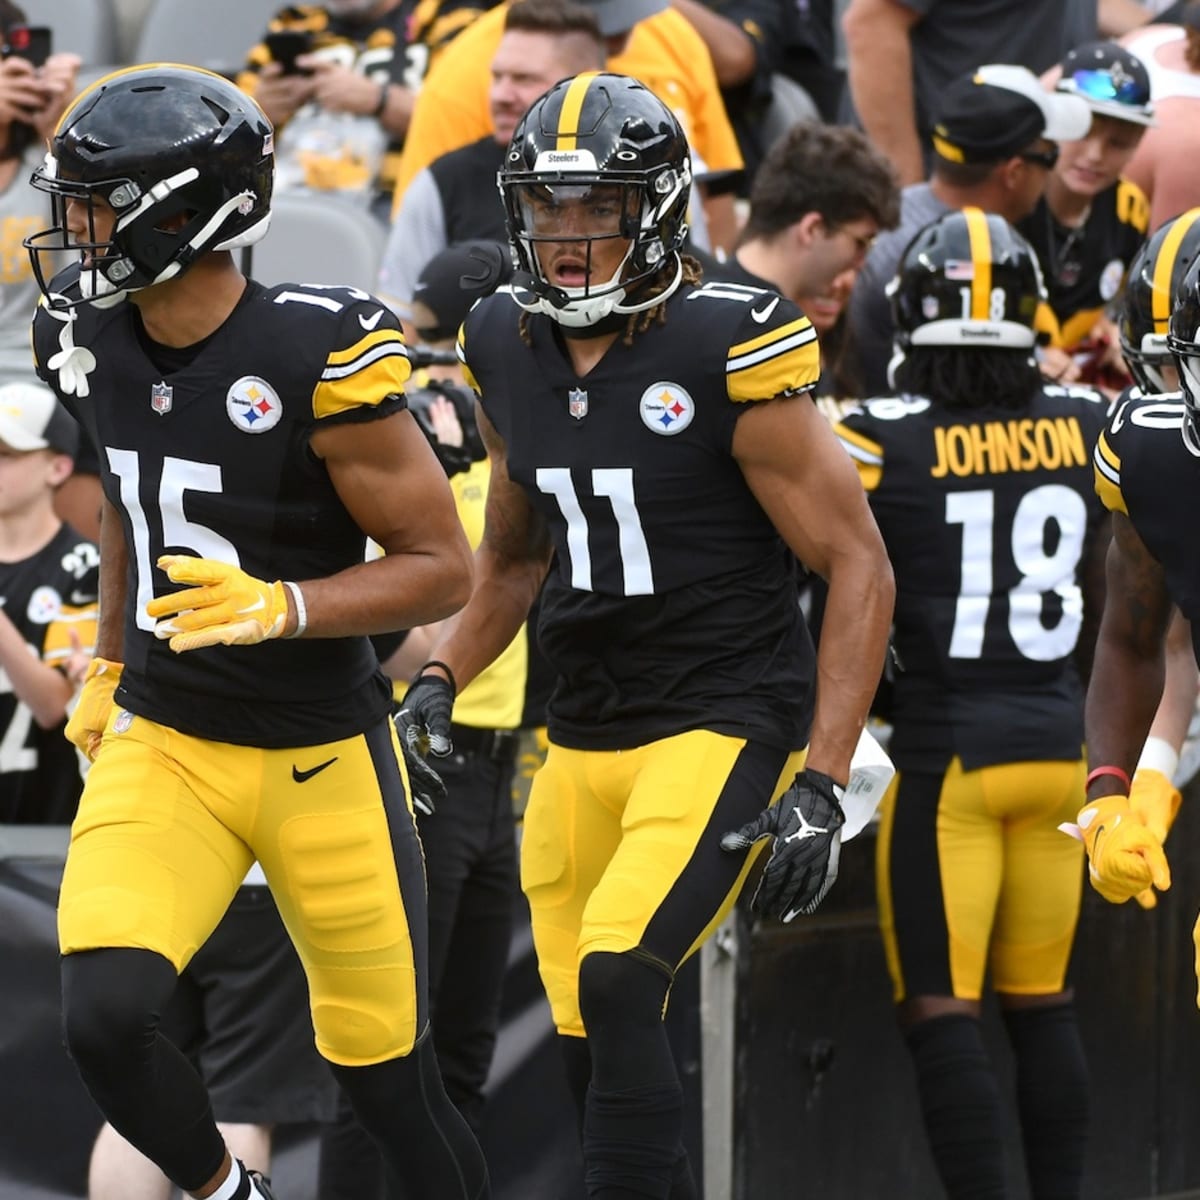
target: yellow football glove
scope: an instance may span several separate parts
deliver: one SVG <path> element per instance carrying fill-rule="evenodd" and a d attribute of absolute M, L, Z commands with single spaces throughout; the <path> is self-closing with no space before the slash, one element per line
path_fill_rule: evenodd
<path fill-rule="evenodd" d="M 1149 768 L 1141 768 L 1134 775 L 1129 800 L 1132 811 L 1141 817 L 1148 830 L 1163 844 L 1181 806 L 1181 794 L 1162 772 Z M 1146 888 L 1134 897 L 1145 910 L 1157 906 L 1157 897 L 1153 888 Z"/>
<path fill-rule="evenodd" d="M 1193 939 L 1195 947 L 1195 970 L 1198 981 L 1200 981 L 1200 918 L 1199 916 L 1193 930 Z M 1197 1005 L 1200 1008 L 1200 982 L 1198 982 Z"/>
<path fill-rule="evenodd" d="M 145 608 L 149 616 L 156 619 L 155 637 L 169 640 L 170 649 L 178 653 L 214 645 L 249 645 L 280 637 L 284 630 L 289 611 L 287 589 L 282 581 L 266 582 L 250 576 L 239 568 L 220 561 L 181 555 L 163 555 L 157 562 L 173 582 L 192 585 L 184 590 L 151 599 Z"/>
<path fill-rule="evenodd" d="M 100 747 L 101 739 L 114 703 L 114 693 L 120 682 L 123 664 L 95 657 L 88 666 L 76 704 L 66 724 L 65 736 L 90 761 L 94 761 Z"/>
<path fill-rule="evenodd" d="M 1093 886 L 1098 893 L 1111 903 L 1123 903 L 1152 885 L 1163 892 L 1170 887 L 1170 872 L 1166 857 L 1159 841 L 1130 806 L 1129 798 L 1122 795 L 1107 795 L 1089 803 L 1078 813 L 1077 822 L 1089 858 L 1089 875 Z"/>

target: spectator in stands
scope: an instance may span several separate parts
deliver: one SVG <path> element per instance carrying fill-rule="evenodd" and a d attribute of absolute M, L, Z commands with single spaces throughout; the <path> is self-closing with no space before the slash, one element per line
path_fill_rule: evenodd
<path fill-rule="evenodd" d="M 895 228 L 899 219 L 899 195 L 890 163 L 861 133 L 851 128 L 803 123 L 794 126 L 771 150 L 756 176 L 746 220 L 733 255 L 724 263 L 702 256 L 706 277 L 776 290 L 794 302 L 824 293 L 836 276 L 861 267 L 879 232 Z"/>
<path fill-rule="evenodd" d="M 1141 189 L 1121 176 L 1154 118 L 1148 73 L 1138 58 L 1114 42 L 1090 42 L 1072 49 L 1064 58 L 1056 90 L 1080 96 L 1092 112 L 1091 124 L 1084 138 L 1060 143 L 1059 157 L 1036 208 L 1016 226 L 1038 252 L 1049 298 L 1038 326 L 1062 356 L 1087 360 L 1086 382 L 1112 376 L 1115 366 L 1124 377 L 1115 325 L 1106 310 L 1117 300 L 1130 263 L 1145 239 L 1149 208 Z M 1043 369 L 1053 376 L 1061 374 L 1043 356 Z"/>
<path fill-rule="evenodd" d="M 1032 211 L 1058 158 L 1057 142 L 1079 140 L 1087 133 L 1092 115 L 1085 102 L 1075 95 L 1046 92 L 1036 77 L 1023 67 L 990 64 L 958 79 L 944 93 L 934 134 L 934 165 L 929 181 L 902 188 L 899 227 L 877 239 L 855 284 L 850 307 L 850 330 L 856 346 L 864 395 L 880 394 L 888 389 L 887 365 L 892 353 L 893 321 L 885 290 L 910 239 L 927 223 L 951 209 L 974 206 L 1016 222 Z"/>
<path fill-rule="evenodd" d="M 90 651 L 96 631 L 99 557 L 96 546 L 60 520 L 54 510 L 54 494 L 71 472 L 79 438 L 77 426 L 49 389 L 35 381 L 0 384 L 0 626 L 0 669 L 4 683 L 0 696 L 0 823 L 68 824 L 74 817 L 82 786 L 79 761 L 63 732 L 74 690 L 66 670 L 74 645 Z"/>
<path fill-rule="evenodd" d="M 381 218 L 389 213 L 401 146 L 428 61 L 484 7 L 484 0 L 440 0 L 414 8 L 401 0 L 325 0 L 321 5 L 284 7 L 269 23 L 265 40 L 250 50 L 246 67 L 237 83 L 257 100 L 276 128 L 283 178 L 315 189 L 360 192 L 373 196 Z"/>
<path fill-rule="evenodd" d="M 902 186 L 926 179 L 932 154 L 935 118 L 941 110 L 943 94 L 952 82 L 979 63 L 1018 63 L 1040 73 L 1059 61 L 1069 48 L 1096 36 L 1096 0 L 1031 0 L 1017 5 L 1008 0 L 851 0 L 843 17 L 848 59 L 848 96 L 865 131 L 894 162 Z"/>
<path fill-rule="evenodd" d="M 583 1120 L 587 1189 L 594 1196 L 695 1196 L 683 1135 L 682 1091 L 662 1021 L 677 970 L 730 910 L 761 846 L 769 859 L 756 900 L 760 912 L 783 918 L 814 908 L 829 888 L 842 818 L 838 797 L 882 662 L 890 616 L 889 567 L 851 467 L 806 394 L 818 376 L 815 340 L 804 316 L 782 297 L 758 305 L 713 283 L 699 288 L 694 262 L 681 257 L 690 160 L 682 130 L 663 102 L 629 77 L 603 74 L 566 80 L 534 103 L 513 139 L 520 150 L 501 171 L 514 253 L 529 282 L 480 301 L 463 324 L 459 349 L 480 399 L 480 424 L 493 464 L 472 600 L 444 629 L 403 705 L 441 753 L 448 749 L 454 696 L 517 635 L 544 579 L 539 637 L 559 677 L 548 710 L 550 747 L 526 809 L 521 865 L 542 976 Z M 831 579 L 809 759 L 801 755 L 814 695 L 813 650 L 797 605 L 787 544 Z M 575 152 L 596 164 L 563 192 L 552 160 L 558 134 L 569 120 Z"/>
<path fill-rule="evenodd" d="M 495 1048 L 518 884 L 512 789 L 524 697 L 527 655 L 523 629 L 493 662 L 456 696 L 451 717 L 452 753 L 435 761 L 446 790 L 432 813 L 417 809 L 429 894 L 430 1009 L 434 1043 L 447 1095 L 478 1134 L 484 1110 L 483 1091 Z M 478 242 L 446 248 L 426 264 L 410 309 L 419 341 L 412 351 L 418 362 L 430 351 L 445 351 L 453 362 L 417 367 L 406 391 L 412 408 L 445 446 L 469 452 L 444 456 L 461 522 L 474 550 L 481 540 L 491 468 L 474 426 L 474 399 L 453 352 L 458 329 L 474 301 L 508 279 L 512 267 L 507 244 Z M 346 1129 L 353 1116 L 344 1105 L 337 1125 L 322 1132 L 319 1194 L 323 1200 L 376 1200 L 380 1195 L 382 1160 L 365 1135 Z M 428 656 L 427 652 L 409 672 L 393 675 L 398 701 Z M 409 635 L 428 647 L 439 630 L 433 627 Z M 402 711 L 399 720 L 402 734 L 407 717 Z"/>
<path fill-rule="evenodd" d="M 441 156 L 419 172 L 405 191 L 382 260 L 379 283 L 381 295 L 391 303 L 404 322 L 411 322 L 410 303 L 426 264 L 449 245 L 473 239 L 506 240 L 505 211 L 495 184 L 496 175 L 517 123 L 534 100 L 561 79 L 584 71 L 604 69 L 606 51 L 593 10 L 569 0 L 518 0 L 505 9 L 505 31 L 492 61 L 489 106 L 492 129 L 486 137 Z"/>
<path fill-rule="evenodd" d="M 722 96 L 745 166 L 739 191 L 747 195 L 758 166 L 769 147 L 762 138 L 763 119 L 772 99 L 772 75 L 779 69 L 796 23 L 793 4 L 779 0 L 671 0 L 672 6 L 689 20 L 708 48 Z"/>
<path fill-rule="evenodd" d="M 487 1200 L 487 1171 L 471 1131 L 444 1095 L 427 1027 L 424 875 L 390 711 L 391 695 L 366 635 L 433 621 L 454 611 L 470 584 L 470 557 L 441 468 L 403 407 L 408 361 L 395 317 L 357 289 L 262 288 L 241 277 L 231 252 L 266 232 L 274 171 L 272 128 L 256 104 L 229 82 L 200 69 L 167 64 L 125 70 L 64 114 L 35 184 L 55 197 L 58 223 L 29 240 L 43 294 L 32 331 L 39 371 L 102 447 L 105 500 L 101 538 L 104 572 L 97 651 L 67 732 L 93 758 L 65 866 L 58 911 L 66 1043 L 91 1093 L 110 1122 L 184 1190 L 216 1200 L 269 1200 L 269 1188 L 228 1154 L 200 1078 L 157 1028 L 180 972 L 208 937 L 255 858 L 261 862 L 305 969 L 318 1046 L 397 1175 L 422 1196 Z M 42 251 L 74 252 L 74 264 L 48 280 Z M 388 551 L 379 561 L 363 561 L 368 536 Z"/>
<path fill-rule="evenodd" d="M 732 250 L 737 226 L 731 189 L 743 162 L 721 98 L 710 55 L 699 34 L 681 13 L 667 6 L 667 0 L 585 0 L 594 11 L 608 47 L 607 70 L 637 78 L 674 111 L 684 127 L 693 152 L 693 175 L 700 177 L 710 174 L 721 178 L 702 210 L 710 246 Z M 480 17 L 445 52 L 427 75 L 405 145 L 397 186 L 402 192 L 418 171 L 441 155 L 485 136 L 489 132 L 488 69 L 504 31 L 505 16 L 503 3 Z"/>
<path fill-rule="evenodd" d="M 1002 217 L 967 208 L 943 216 L 913 238 L 901 261 L 892 297 L 903 360 L 896 367 L 897 396 L 869 401 L 836 428 L 859 470 L 897 576 L 894 647 L 898 664 L 889 713 L 894 729 L 889 750 L 899 772 L 882 804 L 876 863 L 880 918 L 899 1021 L 913 1061 L 929 1145 L 949 1200 L 1014 1195 L 1005 1178 L 1006 1142 L 1000 1090 L 979 1023 L 985 975 L 997 993 L 1015 1059 L 1017 1101 L 1030 1196 L 1079 1199 L 1088 1124 L 1088 1080 L 1067 971 L 1081 900 L 1081 847 L 1061 834 L 1083 790 L 1083 690 L 1076 658 L 1088 658 L 1100 606 L 1107 527 L 1092 481 L 1090 450 L 1103 424 L 1106 402 L 1097 392 L 1047 390 L 1032 357 L 1041 279 L 1033 249 Z"/>
<path fill-rule="evenodd" d="M 29 351 L 28 320 L 39 295 L 28 257 L 20 247 L 25 237 L 45 226 L 46 204 L 28 185 L 29 177 L 44 156 L 46 140 L 75 91 L 80 58 L 71 54 L 52 54 L 39 69 L 21 56 L 6 53 L 0 61 L 0 383 L 17 379 L 36 382 Z M 24 12 L 9 0 L 0 0 L 0 38 L 6 46 L 8 29 L 26 23 Z"/>
<path fill-rule="evenodd" d="M 1200 152 L 1200 2 L 1192 0 L 1182 12 L 1182 25 L 1153 24 L 1123 39 L 1125 46 L 1143 62 L 1148 70 L 1157 126 L 1146 133 L 1124 175 L 1143 189 L 1150 201 L 1149 228 L 1156 229 L 1185 210 L 1200 204 L 1200 184 L 1193 166 Z"/>

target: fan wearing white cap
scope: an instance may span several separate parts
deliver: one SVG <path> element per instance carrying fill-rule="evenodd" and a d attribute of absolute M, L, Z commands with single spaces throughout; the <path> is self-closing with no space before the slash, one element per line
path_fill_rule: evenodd
<path fill-rule="evenodd" d="M 1115 328 L 1108 311 L 1119 300 L 1127 271 L 1147 232 L 1149 205 L 1141 189 L 1122 175 L 1154 117 L 1148 70 L 1134 54 L 1113 42 L 1088 42 L 1071 50 L 1062 62 L 1055 92 L 1079 97 L 1091 110 L 1092 122 L 1084 137 L 1062 140 L 1058 159 L 1036 208 L 1017 226 L 1037 251 L 1047 286 L 1048 302 L 1038 322 L 1051 347 L 1043 356 L 1043 368 L 1057 376 L 1120 387 L 1126 384 Z"/>
<path fill-rule="evenodd" d="M 900 225 L 877 238 L 851 296 L 850 320 L 855 336 L 864 395 L 880 394 L 888 388 L 887 365 L 891 356 L 894 327 L 885 289 L 894 275 L 905 248 L 918 231 L 950 210 L 975 207 L 1015 224 L 1035 208 L 1058 157 L 1058 142 L 1081 139 L 1090 127 L 1091 111 L 1079 96 L 1048 92 L 1028 68 L 994 63 L 964 74 L 943 91 L 932 135 L 934 154 L 930 180 L 902 189 Z"/>
<path fill-rule="evenodd" d="M 98 554 L 96 547 L 59 519 L 54 510 L 55 491 L 71 473 L 78 440 L 77 426 L 48 389 L 36 383 L 12 382 L 0 387 L 0 668 L 12 686 L 0 692 L 0 736 L 7 752 L 0 754 L 0 823 L 69 823 L 74 817 L 82 785 L 76 753 L 62 733 L 73 688 L 66 669 L 74 651 L 90 652 L 95 639 Z"/>

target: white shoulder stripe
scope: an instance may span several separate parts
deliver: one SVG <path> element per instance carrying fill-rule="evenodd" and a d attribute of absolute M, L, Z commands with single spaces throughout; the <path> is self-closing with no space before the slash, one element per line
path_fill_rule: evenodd
<path fill-rule="evenodd" d="M 790 336 L 768 344 L 748 353 L 727 360 L 726 369 L 728 374 L 753 366 L 816 340 L 817 336 L 816 331 L 810 325 Z"/>
<path fill-rule="evenodd" d="M 398 340 L 378 343 L 350 362 L 326 367 L 321 376 L 321 381 L 330 381 L 346 378 L 362 370 L 383 358 L 395 356 L 404 358 L 408 357 L 402 342 Z"/>
<path fill-rule="evenodd" d="M 1120 488 L 1120 471 L 1109 464 L 1100 451 L 1098 444 L 1093 455 L 1094 465 L 1097 471 L 1116 486 Z"/>
<path fill-rule="evenodd" d="M 883 466 L 883 456 L 869 451 L 849 440 L 839 436 L 839 440 L 843 447 L 852 458 L 867 465 L 878 466 Z"/>

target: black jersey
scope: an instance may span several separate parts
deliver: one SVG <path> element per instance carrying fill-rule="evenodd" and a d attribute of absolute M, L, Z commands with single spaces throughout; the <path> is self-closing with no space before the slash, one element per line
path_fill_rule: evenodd
<path fill-rule="evenodd" d="M 1171 598 L 1192 625 L 1193 648 L 1200 665 L 1200 558 L 1193 552 L 1190 516 L 1200 504 L 1200 455 L 1189 448 L 1182 435 L 1185 410 L 1180 393 L 1144 397 L 1131 391 L 1124 394 L 1114 407 L 1111 420 L 1096 444 L 1094 459 L 1096 491 L 1109 510 L 1127 515 L 1149 553 L 1162 565 Z"/>
<path fill-rule="evenodd" d="M 897 581 L 894 642 L 898 660 L 893 699 L 894 735 L 890 751 L 900 769 L 942 770 L 951 756 L 959 755 L 966 770 L 1001 762 L 1079 758 L 1083 737 L 1081 684 L 1072 659 L 1084 615 L 1079 565 L 1104 512 L 1092 488 L 1091 453 L 1104 421 L 1104 398 L 1089 389 L 1046 387 L 1025 411 L 945 409 L 916 396 L 873 400 L 847 415 L 835 429 L 857 465 L 890 554 Z"/>
<path fill-rule="evenodd" d="M 1084 340 L 1105 308 L 1120 294 L 1129 265 L 1145 238 L 1149 217 L 1149 203 L 1140 188 L 1128 180 L 1120 180 L 1094 197 L 1085 225 L 1069 230 L 1055 220 L 1043 196 L 1033 211 L 1016 226 L 1035 248 L 1042 268 L 1049 300 L 1039 312 L 1038 329 L 1049 335 L 1052 345 L 1070 348 Z"/>
<path fill-rule="evenodd" d="M 49 665 L 63 667 L 72 652 L 71 631 L 75 633 L 82 651 L 91 652 L 95 640 L 99 557 L 95 546 L 65 524 L 40 551 L 21 561 L 0 563 L 0 603 L 33 654 Z M 38 726 L 29 707 L 15 696 L 7 673 L 0 669 L 0 823 L 68 823 L 73 819 L 83 785 L 77 753 L 64 734 L 65 721 L 47 730 Z"/>
<path fill-rule="evenodd" d="M 579 749 L 619 749 L 698 727 L 758 739 L 789 749 L 804 746 L 812 712 L 813 648 L 797 605 L 793 558 L 749 489 L 731 451 L 735 423 L 747 403 L 810 388 L 818 373 L 815 333 L 796 307 L 775 294 L 712 285 L 681 287 L 666 303 L 666 321 L 638 334 L 630 346 L 618 339 L 586 377 L 577 376 L 549 318 L 529 320 L 530 346 L 518 334 L 519 309 L 503 291 L 477 304 L 464 325 L 460 350 L 487 416 L 507 445 L 507 470 L 548 524 L 556 555 L 542 597 L 538 639 L 559 680 L 547 709 L 552 739 Z"/>
<path fill-rule="evenodd" d="M 366 538 L 344 507 L 308 439 L 323 423 L 384 418 L 404 408 L 403 384 L 410 370 L 398 324 L 389 309 L 367 294 L 350 288 L 284 284 L 269 290 L 250 282 L 241 303 L 188 364 L 162 375 L 148 354 L 132 305 L 125 301 L 105 310 L 83 305 L 70 322 L 40 306 L 33 325 L 37 368 L 98 446 L 105 497 L 121 513 L 129 561 L 124 646 L 125 671 L 116 701 L 134 712 L 196 737 L 269 748 L 316 744 L 350 736 L 387 714 L 391 691 L 367 638 L 275 640 L 252 646 L 217 646 L 177 654 L 155 636 L 145 605 L 151 597 L 179 590 L 155 564 L 163 553 L 185 553 L 233 563 L 258 578 L 300 580 L 330 576 L 365 560 Z M 59 370 L 48 365 L 67 337 L 96 357 L 85 398 L 61 393 Z M 77 293 L 77 267 L 53 285 L 70 296 Z"/>

